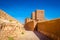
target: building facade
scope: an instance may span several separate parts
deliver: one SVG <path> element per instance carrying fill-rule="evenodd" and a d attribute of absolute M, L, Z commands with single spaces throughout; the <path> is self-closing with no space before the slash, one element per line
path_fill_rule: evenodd
<path fill-rule="evenodd" d="M 44 10 L 36 10 L 35 15 L 35 19 L 36 21 L 40 21 L 44 20 Z"/>

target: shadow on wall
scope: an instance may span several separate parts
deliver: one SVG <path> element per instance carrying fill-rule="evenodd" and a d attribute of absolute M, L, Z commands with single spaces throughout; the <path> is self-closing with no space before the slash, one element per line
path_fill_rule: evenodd
<path fill-rule="evenodd" d="M 25 29 L 30 31 L 37 31 L 44 34 L 44 35 L 48 36 L 49 38 L 52 38 L 53 40 L 60 40 L 60 19 L 50 20 L 50 21 L 40 22 L 36 24 L 36 26 L 34 25 L 34 22 L 32 21 L 25 24 Z M 35 27 L 34 26 L 35 26 Z"/>
<path fill-rule="evenodd" d="M 49 36 L 42 34 L 44 33 L 38 32 L 37 23 L 36 25 L 33 32 L 35 33 L 37 37 L 41 40 L 54 40 L 52 38 L 48 37 Z"/>
<path fill-rule="evenodd" d="M 55 19 L 57 20 L 52 20 L 44 22 L 38 23 L 37 22 L 37 27 L 38 31 L 54 39 L 55 40 L 60 40 L 60 19 Z"/>
<path fill-rule="evenodd" d="M 48 37 L 48 36 L 43 34 L 43 33 L 36 31 L 34 31 L 34 32 L 39 39 L 42 40 L 54 40 L 52 38 Z"/>

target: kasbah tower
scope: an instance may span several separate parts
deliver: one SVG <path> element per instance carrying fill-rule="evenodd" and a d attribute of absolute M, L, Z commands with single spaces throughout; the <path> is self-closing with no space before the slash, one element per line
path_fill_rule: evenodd
<path fill-rule="evenodd" d="M 27 23 L 31 21 L 37 21 L 35 22 L 45 21 L 44 14 L 44 10 L 37 10 L 34 12 L 32 12 L 32 17 L 30 18 L 26 18 L 25 23 Z"/>
<path fill-rule="evenodd" d="M 33 28 L 32 26 L 34 26 L 35 27 L 38 22 L 43 22 L 46 21 L 44 17 L 44 10 L 36 10 L 35 12 L 32 12 L 31 18 L 27 18 L 25 19 L 25 23 L 26 24 L 25 27 L 28 30 L 30 29 L 28 28 L 29 26 L 26 25 L 30 24 L 30 22 L 32 22 L 33 21 L 34 24 L 33 25 L 30 25 Z M 31 24 L 32 24 L 32 23 Z"/>

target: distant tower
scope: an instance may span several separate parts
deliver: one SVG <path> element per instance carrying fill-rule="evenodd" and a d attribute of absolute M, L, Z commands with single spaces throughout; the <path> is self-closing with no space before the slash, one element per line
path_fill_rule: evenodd
<path fill-rule="evenodd" d="M 32 12 L 32 19 L 35 20 L 35 12 Z"/>
<path fill-rule="evenodd" d="M 44 10 L 36 10 L 35 16 L 35 20 L 40 21 L 44 20 Z"/>

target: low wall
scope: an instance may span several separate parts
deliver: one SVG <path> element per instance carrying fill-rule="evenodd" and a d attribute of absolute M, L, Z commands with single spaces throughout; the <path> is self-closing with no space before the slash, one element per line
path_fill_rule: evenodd
<path fill-rule="evenodd" d="M 25 27 L 26 30 L 33 31 L 34 29 L 34 21 L 29 21 L 31 22 L 26 23 L 24 27 Z"/>
<path fill-rule="evenodd" d="M 55 19 L 57 20 L 52 20 L 44 22 L 37 23 L 37 27 L 38 31 L 43 33 L 48 36 L 53 38 L 58 39 L 60 40 L 59 37 L 60 39 L 60 19 Z"/>

